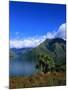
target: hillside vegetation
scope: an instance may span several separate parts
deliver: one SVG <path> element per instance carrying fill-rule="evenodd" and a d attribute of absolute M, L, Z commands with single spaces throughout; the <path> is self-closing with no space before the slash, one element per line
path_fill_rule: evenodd
<path fill-rule="evenodd" d="M 30 76 L 26 76 L 22 77 L 24 76 L 19 77 L 21 76 L 11 77 L 10 75 L 10 88 L 24 88 L 35 87 L 50 86 L 57 86 L 66 85 L 66 41 L 60 38 L 57 38 L 53 39 L 48 39 L 46 40 L 38 46 L 34 48 L 28 49 L 29 50 L 25 49 L 24 48 L 24 52 L 23 49 L 17 51 L 20 53 L 18 53 L 11 49 L 10 52 L 10 60 L 15 60 L 13 59 L 19 58 L 21 60 L 26 60 L 36 62 L 36 64 L 35 68 L 37 72 L 35 75 Z"/>

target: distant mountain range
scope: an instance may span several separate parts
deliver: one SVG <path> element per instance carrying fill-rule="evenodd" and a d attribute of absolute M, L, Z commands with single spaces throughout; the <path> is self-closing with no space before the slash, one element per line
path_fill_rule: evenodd
<path fill-rule="evenodd" d="M 19 57 L 25 53 L 30 52 L 28 51 L 32 50 L 32 48 L 10 48 L 10 59 L 18 58 Z"/>
<path fill-rule="evenodd" d="M 26 53 L 28 51 L 32 50 L 32 48 L 11 48 L 10 51 L 13 52 L 18 55 Z"/>
<path fill-rule="evenodd" d="M 22 61 L 24 59 L 29 60 L 38 61 L 37 56 L 37 55 L 41 54 L 46 55 L 52 58 L 53 58 L 53 59 L 55 63 L 55 65 L 65 65 L 66 63 L 66 41 L 60 38 L 56 38 L 52 39 L 47 39 L 42 43 L 36 47 L 34 48 L 20 48 L 22 49 L 12 48 L 10 50 L 10 60 L 14 59 L 15 58 L 20 58 Z"/>

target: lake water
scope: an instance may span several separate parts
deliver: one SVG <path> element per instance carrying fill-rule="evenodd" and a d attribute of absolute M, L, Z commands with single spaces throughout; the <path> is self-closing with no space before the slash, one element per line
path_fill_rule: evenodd
<path fill-rule="evenodd" d="M 36 67 L 35 69 L 36 63 L 36 62 L 25 60 L 10 60 L 9 71 L 10 76 L 27 76 L 32 75 L 36 73 Z"/>

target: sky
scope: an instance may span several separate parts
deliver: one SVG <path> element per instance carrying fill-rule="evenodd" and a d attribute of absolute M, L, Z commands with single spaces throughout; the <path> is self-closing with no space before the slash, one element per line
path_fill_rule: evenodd
<path fill-rule="evenodd" d="M 52 4 L 38 3 L 22 2 L 10 1 L 9 6 L 9 8 L 10 12 L 9 10 L 10 22 L 9 20 L 10 24 L 10 28 L 9 26 L 10 32 L 10 47 L 13 48 L 13 47 L 17 48 L 30 47 L 34 47 L 38 45 L 43 42 L 46 38 L 50 38 L 59 37 L 65 39 L 66 39 L 65 35 L 66 29 L 66 6 L 64 5 L 56 4 Z"/>

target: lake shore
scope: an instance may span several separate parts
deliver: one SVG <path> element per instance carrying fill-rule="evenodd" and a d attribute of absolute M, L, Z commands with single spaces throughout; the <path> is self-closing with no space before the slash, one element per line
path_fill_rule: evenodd
<path fill-rule="evenodd" d="M 10 77 L 9 80 L 9 85 L 10 83 L 9 87 L 10 89 L 17 88 L 27 88 L 36 87 L 40 87 L 53 86 L 61 86 L 66 85 L 66 76 L 65 72 L 49 72 L 45 74 L 42 72 L 37 74 L 36 74 L 32 76 L 25 77 L 21 76 L 17 77 Z"/>

